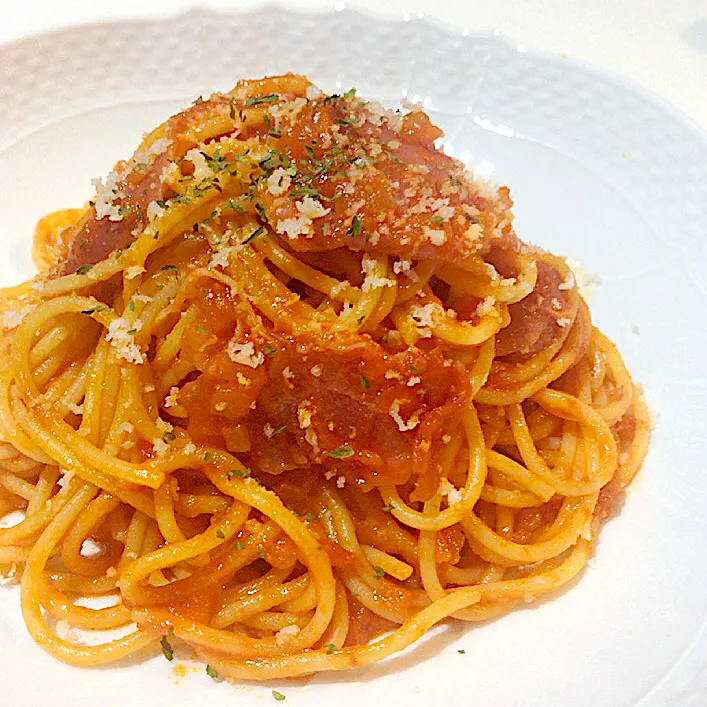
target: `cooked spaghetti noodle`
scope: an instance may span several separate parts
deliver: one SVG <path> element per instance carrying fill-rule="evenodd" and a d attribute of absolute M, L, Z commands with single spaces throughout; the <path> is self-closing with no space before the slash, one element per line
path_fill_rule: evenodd
<path fill-rule="evenodd" d="M 5 363 L 0 378 L 0 513 L 22 512 L 22 521 L 0 530 L 0 568 L 21 578 L 21 609 L 32 637 L 55 657 L 78 666 L 106 664 L 149 647 L 172 658 L 172 647 L 188 644 L 221 676 L 236 679 L 280 678 L 370 664 L 403 649 L 443 619 L 479 622 L 563 587 L 587 565 L 600 524 L 614 512 L 645 454 L 649 432 L 646 409 L 614 345 L 591 325 L 589 312 L 565 260 L 520 242 L 513 230 L 509 190 L 477 179 L 434 146 L 441 133 L 421 110 L 391 111 L 348 94 L 325 96 L 301 76 L 289 75 L 239 83 L 233 91 L 198 101 L 148 134 L 131 159 L 117 165 L 85 208 L 51 214 L 36 229 L 34 257 L 40 273 L 33 281 L 5 290 L 0 305 Z M 85 597 L 104 597 L 103 609 L 77 602 Z M 108 640 L 91 634 L 119 628 Z M 83 632 L 77 641 L 65 625 Z"/>

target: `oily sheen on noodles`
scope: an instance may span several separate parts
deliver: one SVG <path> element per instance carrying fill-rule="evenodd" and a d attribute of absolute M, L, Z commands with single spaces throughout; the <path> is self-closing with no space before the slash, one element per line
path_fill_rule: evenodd
<path fill-rule="evenodd" d="M 0 567 L 20 580 L 23 617 L 34 640 L 58 659 L 85 666 L 109 663 L 149 647 L 171 659 L 174 648 L 185 642 L 205 659 L 211 675 L 260 680 L 362 666 L 402 650 L 440 620 L 486 620 L 552 592 L 576 576 L 588 561 L 601 522 L 615 512 L 646 451 L 649 426 L 645 406 L 614 345 L 594 327 L 566 261 L 521 241 L 514 232 L 509 190 L 477 179 L 434 145 L 441 132 L 417 106 L 392 112 L 355 94 L 324 95 L 303 76 L 290 75 L 239 82 L 231 92 L 199 99 L 150 133 L 129 160 L 116 164 L 85 207 L 49 214 L 37 226 L 33 256 L 40 272 L 32 281 L 4 290 L 0 302 L 4 366 L 0 374 L 0 513 L 23 512 L 21 523 L 0 529 Z M 83 631 L 122 629 L 113 640 L 75 640 L 57 629 L 58 621 Z M 90 608 L 76 602 L 86 596 L 114 598 L 107 608 Z"/>

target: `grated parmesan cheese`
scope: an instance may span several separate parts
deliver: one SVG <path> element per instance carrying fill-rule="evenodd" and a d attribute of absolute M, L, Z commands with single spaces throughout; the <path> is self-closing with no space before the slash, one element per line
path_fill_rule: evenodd
<path fill-rule="evenodd" d="M 158 417 L 155 424 L 160 434 L 163 435 L 169 432 L 172 432 L 174 428 L 172 424 L 166 421 L 159 417 Z"/>
<path fill-rule="evenodd" d="M 166 137 L 162 137 L 154 141 L 147 151 L 148 156 L 157 156 L 166 152 L 168 148 L 172 145 L 172 141 Z"/>
<path fill-rule="evenodd" d="M 240 343 L 232 340 L 228 344 L 226 350 L 229 357 L 232 361 L 252 368 L 256 368 L 264 362 L 265 358 L 262 352 L 256 352 L 253 342 Z"/>
<path fill-rule="evenodd" d="M 96 190 L 96 194 L 94 202 L 94 207 L 97 219 L 102 219 L 107 217 L 109 221 L 117 222 L 122 220 L 123 217 L 120 212 L 120 205 L 114 202 L 118 199 L 124 198 L 126 195 L 118 186 L 120 177 L 114 170 L 107 175 L 105 184 L 101 178 L 90 180 Z"/>
<path fill-rule="evenodd" d="M 450 505 L 454 505 L 462 501 L 463 495 L 461 491 L 455 488 L 450 491 L 447 497 L 448 503 Z"/>
<path fill-rule="evenodd" d="M 346 481 L 345 477 L 341 476 L 339 476 L 336 481 L 336 486 L 340 489 L 344 488 Z"/>
<path fill-rule="evenodd" d="M 444 230 L 434 229 L 428 227 L 424 227 L 424 233 L 427 238 L 432 244 L 436 246 L 440 246 L 444 244 L 447 238 L 446 234 Z"/>
<path fill-rule="evenodd" d="M 438 491 L 440 495 L 447 498 L 448 505 L 453 505 L 461 502 L 463 496 L 462 492 L 453 485 L 448 479 L 445 478 L 440 481 L 440 485 Z"/>
<path fill-rule="evenodd" d="M 153 444 L 153 449 L 156 454 L 161 457 L 165 455 L 169 450 L 169 445 L 166 441 L 161 438 L 156 438 L 152 440 Z"/>
<path fill-rule="evenodd" d="M 322 373 L 322 367 L 319 365 L 315 365 L 310 369 L 310 373 L 314 376 L 316 377 L 320 377 Z"/>
<path fill-rule="evenodd" d="M 401 113 L 396 111 L 392 114 L 386 116 L 387 120 L 387 123 L 391 130 L 398 133 L 402 130 L 403 126 L 403 121 L 404 117 Z"/>
<path fill-rule="evenodd" d="M 478 304 L 475 310 L 475 315 L 479 317 L 483 317 L 489 314 L 494 308 L 496 301 L 495 297 L 491 296 L 487 296 Z"/>
<path fill-rule="evenodd" d="M 116 427 L 116 433 L 120 434 L 123 433 L 131 433 L 135 430 L 133 424 L 128 421 L 124 421 Z"/>
<path fill-rule="evenodd" d="M 412 308 L 410 313 L 413 320 L 417 323 L 419 336 L 423 338 L 431 338 L 432 334 L 432 329 L 435 325 L 437 320 L 440 316 L 444 316 L 444 310 L 437 302 L 431 302 L 421 306 L 417 305 Z"/>
<path fill-rule="evenodd" d="M 94 557 L 100 555 L 104 552 L 104 547 L 90 538 L 86 538 L 83 542 L 80 551 L 81 557 Z"/>
<path fill-rule="evenodd" d="M 179 183 L 183 176 L 178 164 L 175 162 L 169 162 L 162 170 L 160 174 L 160 182 L 169 186 L 174 186 Z"/>
<path fill-rule="evenodd" d="M 307 235 L 311 234 L 311 220 L 307 219 L 304 215 L 300 214 L 298 217 L 279 220 L 276 225 L 276 230 L 278 233 L 285 234 L 291 241 L 297 238 L 301 235 Z"/>
<path fill-rule="evenodd" d="M 116 356 L 125 360 L 130 363 L 142 364 L 144 361 L 144 356 L 139 347 L 135 342 L 132 332 L 139 330 L 143 323 L 138 319 L 132 324 L 126 319 L 122 317 L 117 317 L 109 325 L 105 338 L 107 342 L 111 343 L 116 351 Z"/>
<path fill-rule="evenodd" d="M 365 292 L 382 287 L 393 286 L 396 284 L 394 280 L 377 275 L 375 271 L 377 267 L 377 261 L 365 254 L 362 259 L 362 272 L 365 276 L 361 288 L 363 292 Z"/>
<path fill-rule="evenodd" d="M 166 209 L 153 200 L 148 205 L 147 209 L 147 213 L 148 221 L 152 222 L 153 221 L 162 217 L 166 213 Z"/>
<path fill-rule="evenodd" d="M 229 264 L 229 256 L 235 249 L 232 247 L 223 247 L 214 252 L 214 253 L 209 264 L 210 267 L 225 269 Z"/>
<path fill-rule="evenodd" d="M 236 378 L 239 384 L 245 387 L 247 387 L 251 385 L 251 381 L 249 378 L 239 371 L 236 374 Z"/>
<path fill-rule="evenodd" d="M 27 305 L 18 310 L 8 310 L 4 312 L 2 322 L 5 329 L 15 329 L 33 309 L 33 305 Z"/>
<path fill-rule="evenodd" d="M 399 260 L 393 263 L 393 271 L 396 275 L 405 272 L 409 272 L 411 267 L 411 261 L 407 260 Z"/>
<path fill-rule="evenodd" d="M 196 182 L 199 183 L 214 177 L 214 172 L 208 165 L 205 155 L 197 148 L 191 148 L 185 155 L 185 159 L 191 162 L 194 167 L 193 177 Z"/>
<path fill-rule="evenodd" d="M 285 119 L 294 120 L 301 110 L 307 103 L 307 99 L 303 97 L 297 97 L 296 99 L 289 101 L 285 101 L 281 103 L 272 105 L 268 110 L 268 113 L 275 119 L 276 127 L 280 127 L 280 120 Z M 256 161 L 260 161 L 258 158 Z"/>
<path fill-rule="evenodd" d="M 312 220 L 322 217 L 328 214 L 331 210 L 330 208 L 326 208 L 317 200 L 309 196 L 305 196 L 302 201 L 296 202 L 295 205 L 298 211 L 309 219 Z"/>
<path fill-rule="evenodd" d="M 171 386 L 169 393 L 165 398 L 164 403 L 164 408 L 169 408 L 178 406 L 177 396 L 179 392 L 179 388 L 176 386 Z"/>
<path fill-rule="evenodd" d="M 311 400 L 304 400 L 298 405 L 297 412 L 297 416 L 300 429 L 305 429 L 311 426 L 313 411 L 311 407 Z"/>
<path fill-rule="evenodd" d="M 325 207 L 318 201 L 310 196 L 306 196 L 300 201 L 296 201 L 295 206 L 299 215 L 295 217 L 284 219 L 277 222 L 276 227 L 277 232 L 286 234 L 289 239 L 295 239 L 300 236 L 310 237 L 313 233 L 313 221 L 330 213 L 331 209 Z"/>
<path fill-rule="evenodd" d="M 267 180 L 268 191 L 275 196 L 280 196 L 288 190 L 291 184 L 291 178 L 287 171 L 284 168 L 280 167 L 273 171 Z"/>
<path fill-rule="evenodd" d="M 395 422 L 398 428 L 402 432 L 409 431 L 415 428 L 419 423 L 419 416 L 417 412 L 413 414 L 407 422 L 400 416 L 400 400 L 396 398 L 392 403 L 389 410 L 389 414 Z"/>
<path fill-rule="evenodd" d="M 593 295 L 595 285 L 600 285 L 601 281 L 599 277 L 591 273 L 578 261 L 572 258 L 565 258 L 566 264 L 570 267 L 576 283 L 581 295 L 586 299 L 590 299 Z"/>
<path fill-rule="evenodd" d="M 447 203 L 439 206 L 435 211 L 433 217 L 436 220 L 440 222 L 447 222 L 454 216 L 455 212 L 455 208 L 449 205 L 448 199 L 444 199 Z"/>
<path fill-rule="evenodd" d="M 189 442 L 184 446 L 183 450 L 182 450 L 184 454 L 189 454 L 187 455 L 193 454 L 197 451 L 197 447 L 196 446 L 193 442 Z"/>
<path fill-rule="evenodd" d="M 498 198 L 498 187 L 494 182 L 482 177 L 477 173 L 475 173 L 473 183 L 479 196 L 488 201 L 496 201 Z"/>
<path fill-rule="evenodd" d="M 479 239 L 483 237 L 483 231 L 481 225 L 472 223 L 467 228 L 464 234 L 465 238 L 470 241 L 474 241 Z"/>
<path fill-rule="evenodd" d="M 569 272 L 566 278 L 558 287 L 559 290 L 572 290 L 575 284 L 575 279 L 573 273 Z"/>

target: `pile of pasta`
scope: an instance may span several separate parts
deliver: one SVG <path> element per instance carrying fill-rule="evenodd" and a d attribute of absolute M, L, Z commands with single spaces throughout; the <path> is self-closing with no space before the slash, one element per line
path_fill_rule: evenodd
<path fill-rule="evenodd" d="M 509 190 L 476 178 L 436 146 L 442 133 L 416 105 L 393 111 L 355 94 L 325 95 L 301 75 L 241 81 L 231 92 L 201 99 L 148 134 L 133 156 L 95 183 L 95 195 L 85 207 L 49 214 L 36 227 L 34 255 L 40 273 L 32 281 L 3 290 L 0 304 L 4 366 L 0 373 L 0 514 L 21 520 L 0 529 L 0 569 L 20 582 L 22 614 L 32 638 L 54 656 L 73 665 L 100 665 L 146 651 L 197 654 L 215 677 L 261 680 L 351 668 L 380 660 L 408 646 L 441 620 L 486 621 L 555 591 L 576 576 L 589 561 L 600 524 L 615 512 L 646 451 L 650 428 L 645 406 L 615 346 L 595 328 L 566 261 L 517 239 Z"/>

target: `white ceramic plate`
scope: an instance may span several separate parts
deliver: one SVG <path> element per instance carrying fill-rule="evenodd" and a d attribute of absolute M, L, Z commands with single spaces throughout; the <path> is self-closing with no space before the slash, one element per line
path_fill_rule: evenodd
<path fill-rule="evenodd" d="M 35 646 L 24 629 L 16 589 L 0 592 L 0 647 L 3 663 L 3 703 L 17 705 L 144 705 L 270 704 L 273 686 L 286 695 L 288 705 L 398 703 L 413 705 L 482 704 L 486 707 L 657 707 L 707 704 L 707 476 L 704 472 L 707 406 L 707 334 L 703 314 L 707 299 L 707 136 L 666 104 L 615 77 L 561 58 L 536 54 L 495 35 L 474 36 L 417 20 L 381 21 L 348 10 L 300 15 L 272 6 L 254 13 L 222 14 L 198 11 L 157 22 L 124 22 L 71 28 L 0 47 L 0 280 L 6 285 L 30 274 L 30 237 L 36 219 L 53 208 L 80 204 L 90 195 L 90 178 L 105 174 L 117 158 L 130 154 L 144 132 L 201 93 L 230 88 L 237 78 L 289 71 L 305 72 L 326 90 L 356 86 L 363 96 L 394 102 L 419 96 L 448 135 L 447 149 L 512 187 L 520 237 L 577 259 L 601 281 L 590 301 L 596 323 L 617 342 L 636 378 L 643 382 L 657 422 L 649 456 L 621 514 L 602 532 L 594 564 L 568 592 L 552 601 L 476 627 L 439 627 L 408 653 L 368 670 L 272 685 L 235 686 L 215 683 L 199 669 L 178 680 L 162 657 L 93 671 L 59 664 Z"/>

